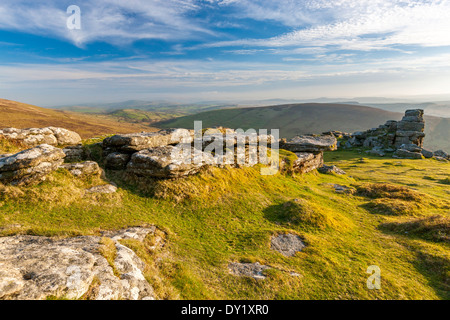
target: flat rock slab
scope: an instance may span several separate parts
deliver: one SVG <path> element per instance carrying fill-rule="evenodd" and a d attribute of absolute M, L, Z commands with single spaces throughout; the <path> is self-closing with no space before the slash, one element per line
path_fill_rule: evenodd
<path fill-rule="evenodd" d="M 41 300 L 53 296 L 71 299 L 79 299 L 87 292 L 93 283 L 94 279 L 98 279 L 100 283 L 95 291 L 95 299 L 100 300 L 123 299 L 131 300 L 144 299 L 155 299 L 153 289 L 145 279 L 143 273 L 145 265 L 132 250 L 115 241 L 116 255 L 114 262 L 114 266 L 119 275 L 115 275 L 112 268 L 104 257 L 99 253 L 101 237 L 93 236 L 87 236 L 63 239 L 22 235 L 0 238 L 0 299 L 35 300 Z M 150 229 L 147 234 L 155 231 Z M 139 233 L 146 233 L 144 229 Z"/>
<path fill-rule="evenodd" d="M 114 152 L 125 153 L 134 153 L 146 149 L 166 146 L 183 142 L 188 143 L 192 142 L 194 134 L 192 130 L 180 129 L 169 129 L 165 130 L 161 130 L 157 132 L 148 132 L 114 135 L 103 140 L 103 147 L 107 154 Z"/>
<path fill-rule="evenodd" d="M 23 185 L 27 185 L 39 182 L 43 180 L 45 176 L 55 170 L 63 163 L 65 155 L 62 150 L 49 145 L 44 144 L 33 148 L 28 149 L 8 157 L 0 158 L 0 182 L 19 186 Z"/>
<path fill-rule="evenodd" d="M 126 172 L 137 176 L 163 178 L 175 178 L 194 174 L 199 172 L 202 167 L 208 164 L 214 164 L 215 162 L 211 155 L 204 153 L 200 150 L 196 150 L 189 145 L 186 150 L 191 152 L 184 153 L 182 148 L 177 148 L 173 146 L 158 147 L 156 148 L 143 150 L 134 154 L 127 166 Z M 199 162 L 195 161 L 197 154 L 200 158 Z"/>
<path fill-rule="evenodd" d="M 233 262 L 228 265 L 229 270 L 233 275 L 243 277 L 249 277 L 253 278 L 257 280 L 262 280 L 266 278 L 266 277 L 263 273 L 264 270 L 270 269 L 270 267 L 261 264 L 257 262 L 255 263 L 237 263 Z"/>
<path fill-rule="evenodd" d="M 111 194 L 117 192 L 117 187 L 111 184 L 105 184 L 107 185 L 95 186 L 86 190 L 86 193 L 93 194 Z"/>
<path fill-rule="evenodd" d="M 29 146 L 36 146 L 41 144 L 45 144 L 57 146 L 77 145 L 81 143 L 81 138 L 78 133 L 63 128 L 53 127 L 46 127 L 44 128 L 34 128 L 24 129 L 10 128 L 0 129 L 0 134 L 9 139 L 17 140 Z"/>
<path fill-rule="evenodd" d="M 302 251 L 306 246 L 298 235 L 290 234 L 282 234 L 272 237 L 271 242 L 271 248 L 274 250 L 279 252 L 285 256 L 290 257 L 295 256 L 296 253 Z"/>
<path fill-rule="evenodd" d="M 337 140 L 335 136 L 331 135 L 311 136 L 305 135 L 303 136 L 297 136 L 289 140 L 281 141 L 280 148 L 293 152 L 313 152 L 332 151 L 337 150 Z"/>

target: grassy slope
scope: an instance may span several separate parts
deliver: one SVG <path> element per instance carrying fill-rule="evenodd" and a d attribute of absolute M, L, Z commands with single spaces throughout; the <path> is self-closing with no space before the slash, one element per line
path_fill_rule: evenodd
<path fill-rule="evenodd" d="M 250 128 L 259 129 L 280 129 L 280 136 L 288 138 L 299 134 L 318 133 L 333 130 L 348 132 L 353 132 L 375 127 L 389 120 L 401 120 L 403 113 L 395 113 L 379 109 L 355 105 L 309 103 L 268 107 L 219 110 L 210 111 L 166 121 L 155 125 L 163 127 L 174 127 L 193 128 L 194 120 L 202 120 L 204 127 L 222 126 L 234 128 L 241 128 L 245 130 Z M 450 119 L 444 118 L 426 117 L 426 136 L 425 144 L 427 148 L 434 150 L 442 149 L 450 151 Z"/>
<path fill-rule="evenodd" d="M 431 160 L 401 160 L 372 158 L 361 161 L 357 152 L 335 152 L 326 154 L 326 162 L 336 164 L 349 173 L 345 176 L 323 175 L 314 172 L 301 176 L 280 175 L 261 176 L 257 168 L 235 169 L 211 169 L 183 180 L 148 183 L 150 193 L 145 193 L 126 183 L 118 176 L 108 176 L 120 185 L 118 193 L 111 195 L 84 195 L 82 189 L 100 183 L 99 177 L 85 180 L 74 178 L 63 169 L 55 173 L 45 182 L 37 186 L 20 189 L 12 187 L 0 187 L 0 235 L 23 233 L 46 235 L 98 234 L 100 230 L 154 223 L 168 233 L 165 253 L 156 258 L 137 246 L 139 254 L 154 264 L 148 276 L 162 298 L 219 299 L 237 298 L 242 299 L 449 299 L 449 243 L 427 241 L 415 235 L 399 234 L 382 228 L 381 224 L 408 221 L 415 216 L 390 216 L 374 211 L 366 206 L 372 199 L 358 195 L 336 194 L 328 184 L 334 183 L 357 186 L 369 182 L 385 182 L 405 186 L 426 194 L 422 199 L 421 210 L 413 214 L 420 218 L 439 214 L 448 218 L 448 180 L 450 173 L 449 164 Z M 321 211 L 329 224 L 293 223 L 278 219 L 284 203 L 297 198 Z M 293 232 L 299 234 L 309 246 L 303 251 L 290 259 L 270 249 L 270 238 L 274 233 Z M 228 273 L 227 264 L 231 261 L 257 261 L 278 268 L 268 272 L 268 278 L 263 281 L 234 277 Z M 382 290 L 367 290 L 366 285 L 366 268 L 371 265 L 379 265 L 382 273 Z M 299 273 L 300 277 L 292 277 L 289 272 Z"/>
<path fill-rule="evenodd" d="M 78 132 L 83 138 L 87 138 L 102 135 L 116 133 L 127 133 L 143 131 L 153 131 L 156 129 L 143 125 L 124 122 L 120 122 L 115 118 L 102 115 L 86 115 L 64 111 L 60 111 L 42 108 L 9 100 L 0 99 L 0 128 L 11 127 L 21 128 L 55 126 L 61 127 Z"/>

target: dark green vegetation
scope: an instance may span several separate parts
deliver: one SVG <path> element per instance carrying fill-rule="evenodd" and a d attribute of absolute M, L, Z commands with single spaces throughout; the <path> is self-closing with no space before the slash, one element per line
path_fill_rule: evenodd
<path fill-rule="evenodd" d="M 99 178 L 76 179 L 64 170 L 57 171 L 44 182 L 36 186 L 21 188 L 0 185 L 0 235 L 26 234 L 69 236 L 87 234 L 98 235 L 101 230 L 116 229 L 132 226 L 154 224 L 166 232 L 166 245 L 160 253 L 149 253 L 144 246 L 134 243 L 129 244 L 149 265 L 146 276 L 161 298 L 206 299 L 449 299 L 450 286 L 448 228 L 449 208 L 448 185 L 440 182 L 449 178 L 450 164 L 433 160 L 402 160 L 371 158 L 360 161 L 360 153 L 339 151 L 325 154 L 327 164 L 334 164 L 348 172 L 346 176 L 324 175 L 313 172 L 303 175 L 280 173 L 273 176 L 260 176 L 259 168 L 229 169 L 210 168 L 197 175 L 174 181 L 149 180 L 141 184 L 126 181 L 122 175 L 107 173 L 108 178 L 117 183 L 120 189 L 116 194 L 106 195 L 85 194 L 83 189 L 102 183 Z M 290 258 L 270 249 L 270 239 L 273 235 L 287 232 L 298 234 L 308 246 L 303 251 Z M 273 267 L 263 281 L 233 276 L 228 272 L 228 262 L 259 262 Z M 373 202 L 405 201 L 418 205 L 416 211 L 396 215 L 386 214 L 383 210 L 367 208 L 367 204 Z M 382 290 L 368 290 L 366 269 L 374 264 L 381 268 Z M 356 192 L 345 194 L 337 194 L 331 184 L 353 186 Z M 115 255 L 106 241 L 103 250 L 106 257 Z M 301 276 L 292 276 L 292 271 Z"/>
<path fill-rule="evenodd" d="M 403 113 L 395 113 L 378 109 L 356 105 L 334 104 L 321 104 L 309 103 L 307 104 L 296 104 L 267 107 L 215 110 L 165 121 L 154 125 L 160 127 L 179 127 L 192 129 L 195 120 L 202 120 L 204 127 L 224 126 L 225 127 L 246 129 L 280 129 L 280 137 L 289 138 L 301 134 L 319 133 L 334 130 L 352 133 L 358 131 L 362 131 L 379 126 L 389 120 L 401 120 Z M 426 130 L 425 147 L 434 151 L 441 149 L 450 151 L 450 119 L 426 116 Z M 409 108 L 405 107 L 403 111 Z"/>

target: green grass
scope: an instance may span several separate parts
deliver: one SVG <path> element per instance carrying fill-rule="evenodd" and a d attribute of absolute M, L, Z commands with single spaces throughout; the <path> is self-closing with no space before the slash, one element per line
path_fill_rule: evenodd
<path fill-rule="evenodd" d="M 449 273 L 450 255 L 448 243 L 405 233 L 399 229 L 387 229 L 379 226 L 388 223 L 404 224 L 413 218 L 408 215 L 388 215 L 370 210 L 365 206 L 372 201 L 407 201 L 421 204 L 421 218 L 439 215 L 449 217 L 448 185 L 438 182 L 448 177 L 450 170 L 448 163 L 431 160 L 400 160 L 365 156 L 365 162 L 360 162 L 361 155 L 356 152 L 340 151 L 325 154 L 326 163 L 336 165 L 347 172 L 346 176 L 324 175 L 313 172 L 303 175 L 282 173 L 272 176 L 260 176 L 259 168 L 227 169 L 210 168 L 197 175 L 175 181 L 147 181 L 144 189 L 126 181 L 119 175 L 107 175 L 119 185 L 119 191 L 112 195 L 85 195 L 83 189 L 102 183 L 98 178 L 83 180 L 72 177 L 67 171 L 59 170 L 38 186 L 19 188 L 0 186 L 0 236 L 21 233 L 54 236 L 99 235 L 101 230 L 117 229 L 132 226 L 153 224 L 165 231 L 166 245 L 158 252 L 149 252 L 143 244 L 127 243 L 148 265 L 145 275 L 161 298 L 178 299 L 449 299 Z M 287 232 L 298 234 L 308 246 L 291 259 L 270 249 L 271 235 Z M 228 263 L 234 261 L 257 261 L 272 267 L 264 281 L 235 277 L 228 272 Z M 385 184 L 399 191 L 397 197 L 375 193 L 336 194 L 330 183 L 362 188 L 370 184 Z M 382 290 L 366 289 L 367 268 L 375 264 L 381 268 Z M 115 253 L 105 243 L 105 255 L 111 260 Z M 291 271 L 301 276 L 290 276 Z M 426 179 L 432 175 L 436 180 Z"/>

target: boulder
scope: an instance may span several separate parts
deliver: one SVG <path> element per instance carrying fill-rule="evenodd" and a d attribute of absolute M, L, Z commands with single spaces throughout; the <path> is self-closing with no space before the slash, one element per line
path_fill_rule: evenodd
<path fill-rule="evenodd" d="M 317 152 L 330 151 L 337 150 L 337 139 L 332 135 L 323 135 L 319 136 L 307 135 L 302 136 L 297 136 L 289 140 L 282 140 L 280 143 L 280 148 L 293 152 Z"/>
<path fill-rule="evenodd" d="M 403 149 L 399 149 L 395 151 L 393 155 L 393 158 L 406 159 L 423 159 L 423 157 L 422 153 L 418 152 L 413 152 Z"/>
<path fill-rule="evenodd" d="M 301 173 L 307 173 L 323 166 L 323 154 L 322 152 L 318 153 L 313 153 L 300 152 L 295 154 L 298 158 L 294 161 L 293 166 L 293 168 L 294 172 Z"/>
<path fill-rule="evenodd" d="M 28 149 L 8 157 L 0 158 L 0 182 L 19 186 L 23 185 L 27 185 L 40 182 L 44 179 L 46 175 L 55 170 L 63 163 L 65 155 L 62 150 L 49 145 L 44 144 L 30 149 Z"/>
<path fill-rule="evenodd" d="M 200 150 L 196 150 L 189 145 L 184 149 L 188 152 L 182 152 L 182 149 L 172 146 L 157 147 L 150 149 L 146 149 L 133 154 L 130 161 L 127 165 L 126 172 L 135 176 L 163 178 L 175 178 L 194 174 L 199 172 L 201 168 L 207 164 L 215 164 L 215 160 L 209 155 Z M 200 158 L 196 160 L 196 155 Z"/>
<path fill-rule="evenodd" d="M 439 151 L 435 151 L 433 154 L 434 157 L 438 157 L 450 160 L 450 155 L 446 152 L 442 150 L 437 150 Z"/>
<path fill-rule="evenodd" d="M 103 147 L 106 154 L 113 153 L 111 152 L 127 153 L 131 154 L 145 149 L 161 147 L 181 143 L 183 142 L 188 143 L 192 142 L 194 134 L 192 130 L 180 129 L 167 129 L 156 132 L 148 132 L 114 135 L 103 140 Z"/>
<path fill-rule="evenodd" d="M 433 152 L 423 149 L 422 150 L 421 152 L 422 154 L 425 158 L 432 158 L 434 156 Z"/>
<path fill-rule="evenodd" d="M 345 171 L 341 169 L 336 166 L 329 166 L 325 165 L 318 169 L 319 172 L 323 174 L 327 174 L 334 173 L 340 175 L 345 175 L 346 173 Z"/>
<path fill-rule="evenodd" d="M 24 129 L 10 128 L 0 129 L 0 135 L 1 135 L 9 139 L 17 140 L 26 145 L 31 147 L 36 146 L 42 144 L 46 144 L 54 146 L 58 146 L 77 145 L 81 143 L 81 137 L 77 133 L 63 128 L 51 127 L 47 127 L 43 128 L 34 128 Z"/>
<path fill-rule="evenodd" d="M 92 176 L 96 175 L 99 176 L 103 174 L 103 171 L 96 162 L 92 161 L 85 161 L 87 162 L 78 163 L 74 163 L 64 164 L 59 167 L 67 170 L 73 175 L 77 177 L 86 176 Z"/>
<path fill-rule="evenodd" d="M 115 258 L 113 262 L 114 270 L 105 258 L 100 253 L 101 243 L 101 237 L 89 236 L 61 239 L 23 235 L 0 238 L 0 299 L 31 300 L 44 300 L 50 297 L 63 297 L 69 299 L 78 299 L 90 291 L 92 299 L 101 300 L 124 299 L 155 299 L 154 291 L 143 275 L 145 264 L 132 250 L 112 239 L 116 252 Z M 142 228 L 143 232 L 152 233 L 153 229 Z M 90 290 L 94 286 L 94 290 Z"/>

